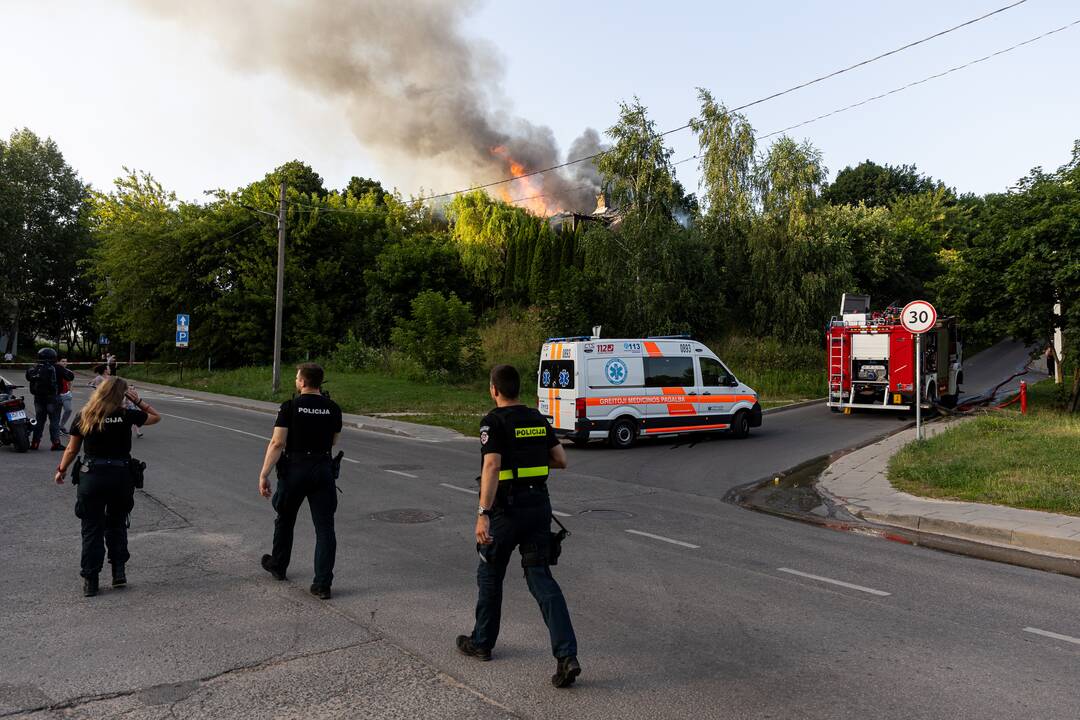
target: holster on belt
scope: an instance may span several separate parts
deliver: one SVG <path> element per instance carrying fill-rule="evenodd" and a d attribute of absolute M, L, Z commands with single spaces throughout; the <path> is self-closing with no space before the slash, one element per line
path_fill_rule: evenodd
<path fill-rule="evenodd" d="M 72 485 L 77 485 L 81 482 L 81 477 L 83 464 L 83 460 L 82 456 L 78 456 L 72 467 L 72 474 L 71 481 Z"/>

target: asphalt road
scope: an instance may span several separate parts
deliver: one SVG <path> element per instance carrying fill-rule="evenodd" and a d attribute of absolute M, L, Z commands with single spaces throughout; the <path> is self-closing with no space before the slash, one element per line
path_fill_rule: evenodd
<path fill-rule="evenodd" d="M 480 663 L 456 654 L 452 638 L 471 627 L 476 559 L 472 546 L 478 453 L 473 440 L 432 444 L 354 430 L 342 435 L 347 458 L 338 513 L 339 554 L 333 600 L 322 604 L 306 595 L 314 538 L 302 514 L 288 583 L 274 583 L 257 565 L 269 545 L 273 512 L 256 491 L 257 472 L 272 422 L 268 415 L 147 393 L 166 419 L 136 442 L 137 455 L 151 464 L 133 516 L 128 589 L 85 600 L 79 595 L 77 530 L 71 488 L 49 484 L 57 453 L 0 456 L 0 578 L 0 713 L 42 717 L 262 717 L 827 718 L 1075 718 L 1080 652 L 1079 580 L 826 530 L 742 510 L 719 501 L 726 489 L 890 431 L 899 421 L 886 415 L 835 416 L 821 405 L 769 416 L 749 440 L 658 440 L 629 451 L 569 449 L 570 468 L 552 478 L 553 503 L 573 532 L 555 573 L 569 600 L 585 672 L 574 689 L 558 692 L 547 682 L 553 668 L 538 610 L 513 565 L 507 577 L 503 632 L 492 663 Z M 420 509 L 440 516 L 429 522 L 405 524 L 374 519 L 376 512 Z M 990 373 L 1016 363 L 1015 357 L 985 364 Z"/>

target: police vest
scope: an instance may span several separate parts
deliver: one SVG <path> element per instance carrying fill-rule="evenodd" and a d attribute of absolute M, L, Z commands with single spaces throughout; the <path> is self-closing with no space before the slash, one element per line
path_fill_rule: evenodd
<path fill-rule="evenodd" d="M 501 456 L 500 482 L 520 480 L 533 484 L 546 482 L 549 472 L 549 447 L 548 438 L 550 430 L 544 417 L 535 409 L 519 405 L 495 409 L 490 414 L 498 425 L 491 429 L 498 433 Z"/>

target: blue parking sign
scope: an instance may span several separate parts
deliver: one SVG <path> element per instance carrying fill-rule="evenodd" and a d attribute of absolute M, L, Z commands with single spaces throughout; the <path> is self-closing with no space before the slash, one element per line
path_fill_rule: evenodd
<path fill-rule="evenodd" d="M 109 344 L 109 339 L 105 334 L 104 336 L 103 334 L 99 336 L 99 343 L 97 344 L 104 346 Z"/>
<path fill-rule="evenodd" d="M 180 348 L 184 348 L 188 347 L 189 343 L 189 333 L 186 331 L 177 330 L 176 335 L 176 347 Z"/>

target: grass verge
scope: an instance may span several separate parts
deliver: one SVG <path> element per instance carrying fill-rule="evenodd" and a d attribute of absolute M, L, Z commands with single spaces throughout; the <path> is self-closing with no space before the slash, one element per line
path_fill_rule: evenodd
<path fill-rule="evenodd" d="M 1047 381 L 1029 388 L 1029 413 L 1024 415 L 1012 410 L 994 412 L 962 424 L 922 443 L 908 445 L 890 460 L 889 479 L 897 489 L 919 496 L 994 504 L 1080 516 L 1080 418 L 1063 411 L 1054 383 Z"/>
<path fill-rule="evenodd" d="M 458 384 L 422 380 L 390 363 L 375 370 L 345 371 L 328 367 L 326 389 L 345 412 L 366 415 L 393 414 L 393 419 L 447 427 L 475 437 L 480 419 L 492 406 L 484 379 Z M 814 347 L 789 346 L 774 340 L 733 337 L 721 342 L 707 343 L 741 380 L 757 391 L 764 409 L 825 396 L 824 352 Z M 175 366 L 149 365 L 121 369 L 121 375 L 132 379 L 246 398 L 280 402 L 292 395 L 293 365 L 284 365 L 281 393 L 271 394 L 271 368 L 263 366 L 214 371 L 185 368 L 182 381 Z M 536 406 L 535 374 L 538 361 L 535 337 L 542 337 L 536 319 L 528 315 L 517 319 L 499 318 L 481 333 L 486 357 L 506 358 L 523 373 L 522 401 Z"/>

